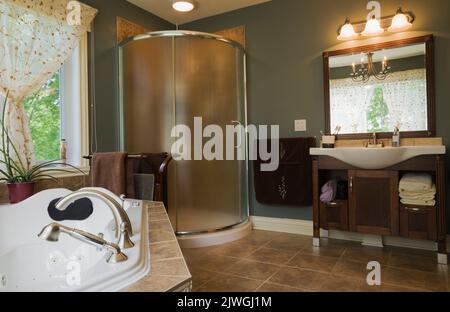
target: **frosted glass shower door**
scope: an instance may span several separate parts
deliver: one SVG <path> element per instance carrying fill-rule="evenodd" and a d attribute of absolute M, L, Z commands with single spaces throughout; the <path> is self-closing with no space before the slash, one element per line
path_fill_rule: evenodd
<path fill-rule="evenodd" d="M 175 37 L 175 96 L 176 110 L 175 115 L 176 123 L 190 126 L 193 135 L 194 123 L 194 117 L 203 117 L 203 128 L 211 124 L 220 126 L 225 133 L 225 126 L 238 122 L 246 126 L 244 54 L 243 50 L 230 44 L 216 40 L 212 40 L 199 37 Z M 172 210 L 171 216 L 176 228 L 177 233 L 194 233 L 218 230 L 238 224 L 248 219 L 248 201 L 247 172 L 246 161 L 228 160 L 219 161 L 193 160 L 174 162 L 171 167 L 175 174 L 176 192 L 175 197 L 170 204 L 170 210 L 175 208 L 176 212 L 175 220 Z M 203 143 L 209 139 L 203 139 Z"/>
<path fill-rule="evenodd" d="M 170 36 L 150 39 L 133 41 L 120 50 L 121 72 L 121 92 L 122 96 L 121 109 L 121 149 L 130 153 L 153 153 L 170 152 L 171 144 L 170 132 L 174 124 L 174 85 L 172 51 L 173 47 L 173 40 Z"/>

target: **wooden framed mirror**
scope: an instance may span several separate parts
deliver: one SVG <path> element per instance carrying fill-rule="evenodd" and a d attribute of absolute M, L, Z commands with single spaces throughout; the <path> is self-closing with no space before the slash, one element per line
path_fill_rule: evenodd
<path fill-rule="evenodd" d="M 403 137 L 431 137 L 436 135 L 435 95 L 434 74 L 434 54 L 433 35 L 399 40 L 341 50 L 324 52 L 323 56 L 324 72 L 324 84 L 326 127 L 327 134 L 333 134 L 335 130 L 340 128 L 338 139 L 368 139 L 376 132 L 379 138 L 390 138 L 395 127 L 399 128 Z"/>

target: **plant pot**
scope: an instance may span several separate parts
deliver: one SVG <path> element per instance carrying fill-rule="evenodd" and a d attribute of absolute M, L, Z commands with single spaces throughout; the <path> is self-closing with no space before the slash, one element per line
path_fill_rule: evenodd
<path fill-rule="evenodd" d="M 14 204 L 19 203 L 30 197 L 34 194 L 34 187 L 35 183 L 15 183 L 13 184 L 7 184 L 9 193 L 9 199 L 11 204 Z"/>

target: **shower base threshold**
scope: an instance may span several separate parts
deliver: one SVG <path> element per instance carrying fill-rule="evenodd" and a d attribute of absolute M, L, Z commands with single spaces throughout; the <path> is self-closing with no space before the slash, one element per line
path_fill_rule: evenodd
<path fill-rule="evenodd" d="M 181 248 L 200 248 L 213 246 L 220 245 L 232 242 L 243 238 L 251 233 L 252 229 L 252 222 L 249 220 L 247 220 L 242 223 L 232 227 L 220 230 L 213 232 L 202 233 L 186 234 L 178 234 L 177 238 Z"/>

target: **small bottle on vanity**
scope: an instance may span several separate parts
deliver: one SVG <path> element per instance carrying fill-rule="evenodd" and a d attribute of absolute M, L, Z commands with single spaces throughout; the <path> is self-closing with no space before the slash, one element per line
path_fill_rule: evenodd
<path fill-rule="evenodd" d="M 392 141 L 392 147 L 400 147 L 400 131 L 398 127 L 395 127 L 393 134 Z"/>
<path fill-rule="evenodd" d="M 65 139 L 62 139 L 60 145 L 60 161 L 65 164 L 67 161 L 67 143 Z"/>

